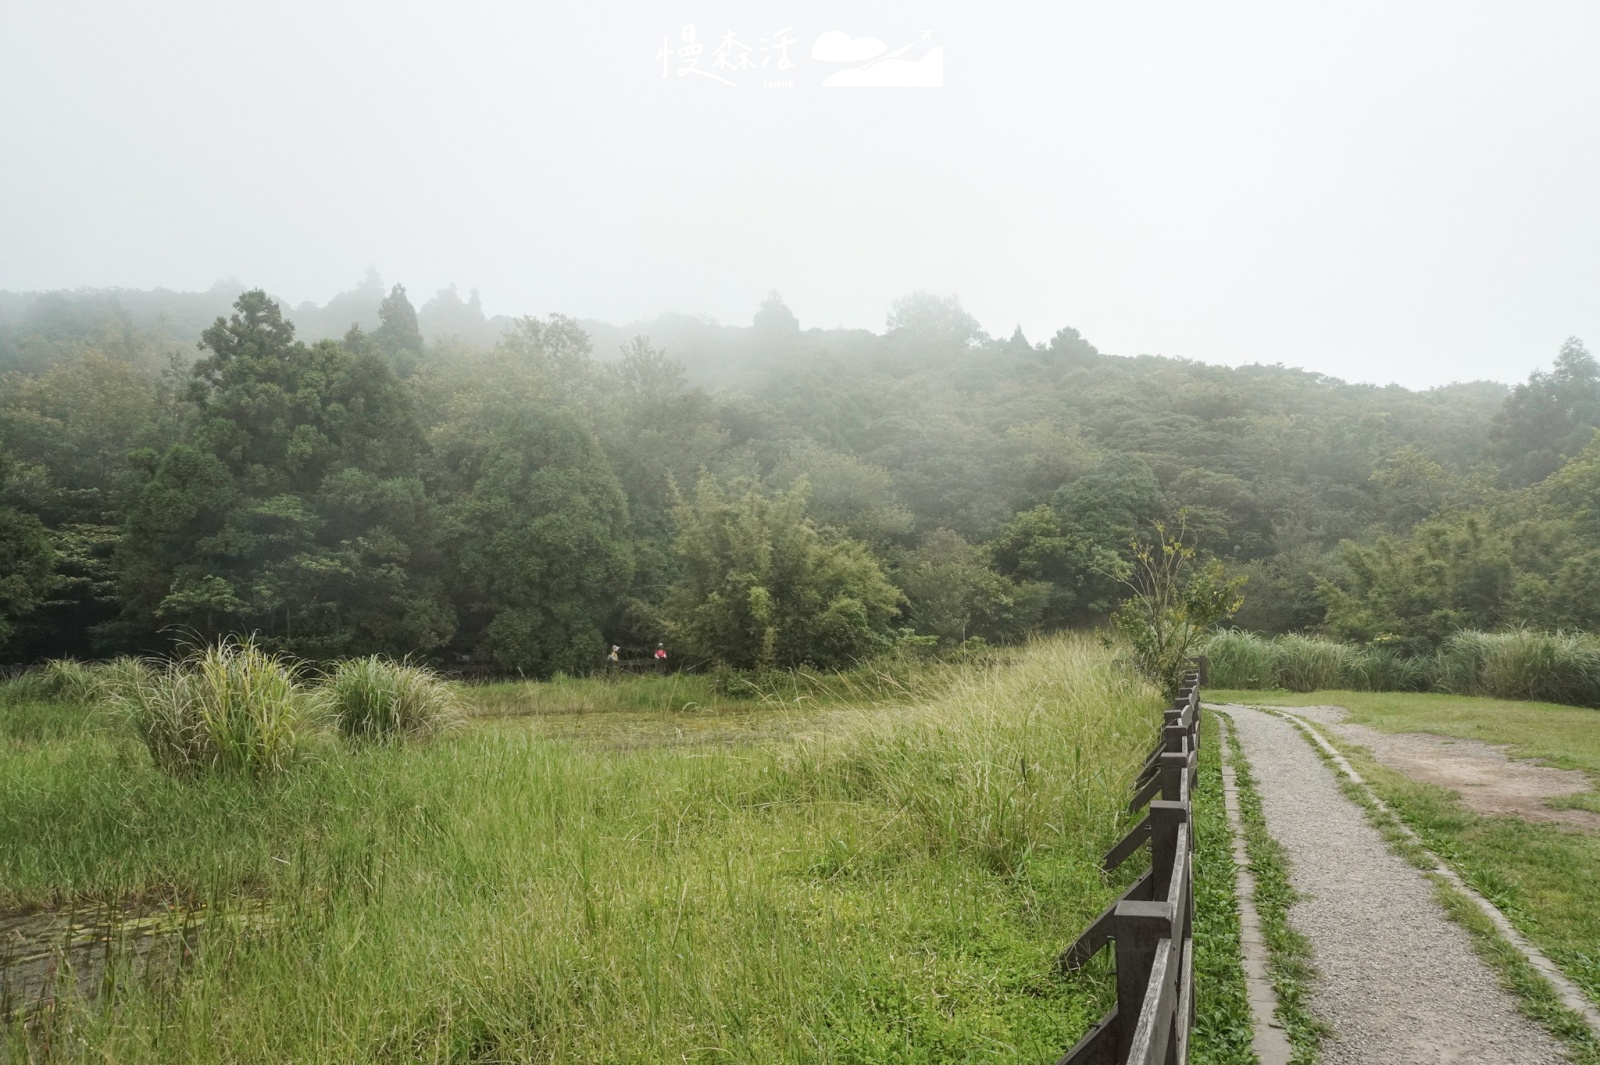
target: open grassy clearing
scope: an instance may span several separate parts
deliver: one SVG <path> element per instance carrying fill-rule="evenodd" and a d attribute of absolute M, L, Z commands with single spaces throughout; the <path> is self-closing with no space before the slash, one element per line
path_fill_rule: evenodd
<path fill-rule="evenodd" d="M 1324 729 L 1375 789 L 1436 854 L 1448 861 L 1461 877 L 1505 912 L 1512 922 L 1595 1000 L 1600 1003 L 1600 900 L 1592 886 L 1600 881 L 1600 837 L 1565 827 L 1509 817 L 1483 817 L 1469 810 L 1453 791 L 1414 780 L 1377 762 L 1367 750 Z M 1216 691 L 1207 696 L 1215 700 L 1287 706 L 1339 705 L 1348 709 L 1353 720 L 1387 732 L 1418 731 L 1508 745 L 1513 754 L 1587 772 L 1600 780 L 1600 720 L 1595 711 L 1559 705 L 1442 695 L 1325 691 L 1306 693 Z"/>
<path fill-rule="evenodd" d="M 330 739 L 292 773 L 260 783 L 221 774 L 183 783 L 156 772 L 142 747 L 84 708 L 32 702 L 5 708 L 0 761 L 0 898 L 5 909 L 158 899 L 224 912 L 269 908 L 268 921 L 211 921 L 193 962 L 171 980 L 123 980 L 110 1000 L 65 1005 L 35 1020 L 30 1047 L 57 1060 L 858 1061 L 1050 1061 L 1109 1005 L 1108 966 L 1063 978 L 1053 958 L 1121 886 L 1099 873 L 1099 856 L 1125 826 L 1127 789 L 1159 718 L 1160 700 L 1114 668 L 1108 652 L 1084 640 L 1038 643 L 1011 663 L 957 670 L 932 698 L 848 710 L 837 698 L 824 720 L 739 742 L 613 745 L 536 728 L 569 713 L 475 721 L 425 744 L 357 748 Z M 801 720 L 795 706 L 662 710 L 663 728 L 702 718 Z M 1215 1018 L 1207 1061 L 1240 1061 L 1230 1006 L 1202 997 L 1202 1031 Z M 1224 918 L 1200 944 L 1211 972 L 1238 966 Z M 1199 858 L 1205 899 L 1231 897 Z"/>
<path fill-rule="evenodd" d="M 564 715 L 632 711 L 651 713 L 690 711 L 718 713 L 780 708 L 809 709 L 825 706 L 856 706 L 928 701 L 976 669 L 1008 663 L 1026 652 L 994 648 L 964 661 L 890 656 L 847 671 L 824 672 L 805 669 L 758 674 L 612 673 L 586 677 L 559 677 L 539 684 L 504 680 L 466 687 L 469 712 L 476 716 Z"/>

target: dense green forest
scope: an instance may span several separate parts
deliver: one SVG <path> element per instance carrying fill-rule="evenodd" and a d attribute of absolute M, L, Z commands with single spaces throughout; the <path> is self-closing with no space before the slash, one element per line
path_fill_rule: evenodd
<path fill-rule="evenodd" d="M 1427 650 L 1461 627 L 1597 627 L 1600 615 L 1600 368 L 1576 339 L 1560 350 L 1553 368 L 1514 388 L 1479 381 L 1420 392 L 1348 383 L 1283 366 L 1218 367 L 1167 357 L 1105 355 L 1071 327 L 1043 342 L 987 336 L 956 300 L 917 293 L 895 302 L 883 331 L 804 329 L 775 293 L 743 328 L 674 315 L 628 329 L 563 317 L 492 319 L 448 288 L 421 307 L 374 276 L 326 305 L 287 309 L 260 291 L 0 294 L 0 661 L 165 651 L 182 642 L 253 631 L 265 645 L 315 659 L 372 651 L 542 674 L 593 669 L 613 642 L 634 653 L 665 641 L 677 661 L 745 667 L 843 664 L 915 635 L 952 646 L 1104 621 L 1120 592 L 1109 572 L 1153 521 L 1184 522 L 1202 552 L 1249 578 L 1237 625 L 1258 632 L 1312 631 Z"/>

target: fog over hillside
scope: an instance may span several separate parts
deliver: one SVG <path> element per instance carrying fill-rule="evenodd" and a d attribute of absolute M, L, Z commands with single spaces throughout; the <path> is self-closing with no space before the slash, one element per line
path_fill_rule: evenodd
<path fill-rule="evenodd" d="M 243 285 L 229 278 L 200 293 L 116 288 L 29 292 L 0 292 L 0 368 L 28 369 L 31 357 L 19 346 L 19 337 L 47 338 L 65 344 L 131 328 L 185 362 L 193 358 L 193 339 L 219 316 L 225 316 Z M 825 333 L 837 336 L 883 332 L 883 325 L 871 330 L 826 329 L 796 320 L 784 303 L 789 320 L 762 328 L 760 306 L 744 321 L 720 322 L 704 314 L 663 313 L 645 321 L 609 322 L 579 317 L 597 359 L 614 359 L 636 336 L 644 336 L 685 366 L 690 382 L 706 387 L 747 387 L 776 369 L 770 338 L 775 334 L 793 339 L 783 345 L 783 357 L 804 359 L 812 351 L 803 338 L 819 341 Z M 523 315 L 485 313 L 479 291 L 451 284 L 429 295 L 410 290 L 422 336 L 429 342 L 488 347 L 499 341 Z M 379 327 L 378 309 L 390 287 L 376 268 L 370 268 L 362 282 L 320 303 L 308 299 L 296 305 L 277 297 L 302 340 L 338 339 L 354 325 L 369 332 Z M 1010 336 L 1022 328 L 1016 324 L 998 335 Z M 766 298 L 783 300 L 776 290 Z M 1295 359 L 1276 360 L 1294 367 Z"/>
<path fill-rule="evenodd" d="M 1354 1 L 1312 11 L 1263 3 L 983 6 L 947 0 L 669 5 L 643 0 L 604 5 L 286 3 L 269 18 L 250 6 L 21 1 L 6 6 L 0 56 L 0 290 L 207 290 L 220 277 L 278 294 L 309 336 L 336 330 L 357 308 L 311 314 L 376 263 L 386 282 L 403 281 L 420 311 L 454 280 L 468 316 L 475 287 L 486 317 L 558 313 L 626 328 L 674 312 L 744 326 L 768 290 L 778 289 L 806 328 L 881 330 L 889 301 L 913 290 L 954 293 L 991 334 L 1044 336 L 1069 323 L 1109 352 L 1158 354 L 1226 365 L 1287 363 L 1350 380 L 1424 387 L 1465 379 L 1522 380 L 1570 335 L 1599 336 L 1600 131 L 1600 7 L 1575 0 L 1530 4 Z"/>

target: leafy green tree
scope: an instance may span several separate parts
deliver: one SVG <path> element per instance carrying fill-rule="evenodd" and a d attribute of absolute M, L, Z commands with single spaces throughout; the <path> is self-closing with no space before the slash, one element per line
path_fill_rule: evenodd
<path fill-rule="evenodd" d="M 1546 520 L 1559 519 L 1573 523 L 1576 531 L 1586 539 L 1600 543 L 1600 431 L 1591 431 L 1584 447 L 1556 473 L 1531 492 L 1529 497 L 1545 510 L 1541 516 Z"/>
<path fill-rule="evenodd" d="M 1451 476 L 1427 451 L 1414 444 L 1401 448 L 1382 461 L 1368 478 L 1387 522 L 1393 528 L 1408 529 L 1442 510 L 1457 499 L 1460 489 L 1458 479 Z"/>
<path fill-rule="evenodd" d="M 1110 568 L 1110 561 L 1092 546 L 1073 539 L 1063 525 L 1062 516 L 1051 506 L 1043 504 L 1017 515 L 1003 528 L 990 545 L 998 572 L 1014 580 L 1043 584 L 1050 590 L 1044 613 L 1050 623 L 1061 625 L 1077 606 L 1079 588 L 1098 570 Z"/>
<path fill-rule="evenodd" d="M 1050 503 L 1019 514 L 997 535 L 991 546 L 997 570 L 1019 582 L 1043 582 L 1051 588 L 1043 619 L 1049 627 L 1094 623 L 1114 609 L 1118 598 L 1118 583 L 1112 578 L 1141 524 L 1158 519 L 1164 505 L 1160 487 L 1146 465 L 1137 458 L 1113 455 L 1104 459 L 1096 471 L 1057 490 Z"/>
<path fill-rule="evenodd" d="M 1508 532 L 1514 584 L 1509 614 L 1520 623 L 1546 628 L 1600 629 L 1600 432 L 1588 446 L 1539 484 L 1506 500 L 1500 510 L 1511 519 Z"/>
<path fill-rule="evenodd" d="M 231 632 L 258 631 L 264 643 L 316 657 L 373 652 L 405 654 L 437 647 L 450 638 L 454 625 L 438 564 L 439 523 L 416 470 L 422 439 L 406 393 L 377 346 L 354 330 L 345 343 L 323 341 L 309 347 L 295 340 L 293 326 L 261 291 L 242 294 L 232 315 L 206 329 L 187 391 L 190 413 L 184 441 L 141 458 L 145 478 L 129 511 L 118 557 L 125 638 L 170 626 L 209 638 Z"/>
<path fill-rule="evenodd" d="M 1064 426 L 1048 419 L 1012 427 L 1006 432 L 1001 452 L 997 456 L 997 475 L 1010 481 L 1012 509 L 1020 512 L 1049 499 L 1060 489 L 1094 472 L 1103 458 L 1078 426 Z"/>
<path fill-rule="evenodd" d="M 389 360 L 399 376 L 408 377 L 413 371 L 426 349 L 415 309 L 408 299 L 403 285 L 396 284 L 379 306 L 380 326 L 371 333 L 373 341 Z"/>
<path fill-rule="evenodd" d="M 545 321 L 531 316 L 518 319 L 501 339 L 498 350 L 511 360 L 521 363 L 525 371 L 543 381 L 558 396 L 571 402 L 591 399 L 596 383 L 591 341 L 587 333 L 574 318 L 552 313 Z"/>
<path fill-rule="evenodd" d="M 602 397 L 595 406 L 597 431 L 627 497 L 630 541 L 635 563 L 632 585 L 607 621 L 607 630 L 614 641 L 637 646 L 655 642 L 660 632 L 653 605 L 681 576 L 672 546 L 677 533 L 675 513 L 684 492 L 692 492 L 702 469 L 714 464 L 727 447 L 728 434 L 709 395 L 687 387 L 682 366 L 652 345 L 647 337 L 637 336 L 622 348 L 620 359 L 608 364 L 599 384 Z"/>
<path fill-rule="evenodd" d="M 937 636 L 944 645 L 957 645 L 974 636 L 992 643 L 1013 643 L 1022 640 L 1037 627 L 1050 590 L 1043 582 L 1016 583 L 992 570 L 985 552 L 950 530 L 935 530 L 914 549 L 907 552 L 893 576 L 907 599 L 907 616 L 919 634 Z"/>
<path fill-rule="evenodd" d="M 14 634 L 16 621 L 41 605 L 55 582 L 54 555 L 48 534 L 37 518 L 9 506 L 0 505 L 0 649 L 4 647 Z M 0 490 L 4 489 L 12 463 L 4 452 L 0 450 Z"/>
<path fill-rule="evenodd" d="M 1576 336 L 1565 341 L 1550 372 L 1534 372 L 1527 382 L 1515 388 L 1494 420 L 1491 436 L 1494 450 L 1508 482 L 1514 486 L 1533 484 L 1558 469 L 1564 459 L 1577 454 L 1589 441 L 1600 422 L 1600 366 Z"/>
<path fill-rule="evenodd" d="M 1120 565 L 1115 575 L 1131 593 L 1112 618 L 1116 628 L 1131 645 L 1136 667 L 1170 694 L 1176 691 L 1199 645 L 1208 632 L 1239 609 L 1244 597 L 1238 593 L 1246 578 L 1226 576 L 1220 559 L 1201 562 L 1182 522 L 1171 534 L 1162 522 L 1153 523 L 1155 538 L 1131 543 L 1132 562 Z"/>
<path fill-rule="evenodd" d="M 1491 629 L 1511 620 L 1506 613 L 1514 575 L 1507 539 L 1478 515 L 1454 519 L 1440 519 L 1423 524 L 1407 541 L 1383 536 L 1369 546 L 1347 543 L 1340 553 L 1349 577 L 1341 583 L 1323 582 L 1319 592 L 1327 606 L 1325 628 L 1334 635 L 1359 642 L 1386 641 L 1416 651 L 1431 650 L 1459 628 Z"/>
<path fill-rule="evenodd" d="M 0 437 L 6 440 L 15 463 L 28 471 L 26 504 L 50 526 L 66 523 L 103 523 L 113 520 L 129 482 L 128 452 L 156 442 L 174 429 L 168 399 L 158 381 L 140 366 L 97 349 L 83 349 L 36 376 L 10 375 L 0 382 Z"/>
<path fill-rule="evenodd" d="M 49 596 L 19 627 L 11 645 L 14 654 L 29 657 L 80 655 L 107 648 L 98 631 L 119 613 L 111 561 L 120 522 L 135 480 L 129 452 L 170 437 L 175 427 L 168 390 L 141 364 L 92 346 L 75 351 L 36 376 L 10 375 L 0 382 L 0 438 L 9 441 L 18 472 L 8 488 L 9 501 L 44 524 L 52 543 L 57 569 Z"/>
<path fill-rule="evenodd" d="M 887 328 L 891 333 L 900 332 L 912 339 L 938 346 L 966 347 L 984 337 L 978 321 L 963 308 L 959 299 L 954 296 L 943 297 L 919 290 L 893 301 L 887 320 Z"/>
<path fill-rule="evenodd" d="M 1319 548 L 1313 539 L 1290 526 L 1282 532 L 1270 556 L 1230 567 L 1230 573 L 1247 578 L 1250 593 L 1234 618 L 1234 624 L 1245 630 L 1269 634 L 1310 631 L 1323 625 L 1327 608 L 1318 591 L 1321 582 L 1333 580 L 1343 572 L 1338 561 Z"/>
<path fill-rule="evenodd" d="M 711 661 L 746 670 L 809 665 L 826 668 L 848 666 L 886 646 L 901 597 L 863 543 L 824 536 L 805 515 L 808 485 L 803 481 L 778 496 L 768 496 L 752 483 L 736 484 L 726 491 L 714 477 L 702 477 L 692 503 L 679 508 L 677 550 L 684 577 L 665 600 L 664 613 L 669 632 L 692 660 Z"/>
<path fill-rule="evenodd" d="M 549 409 L 509 415 L 489 432 L 456 473 L 467 487 L 450 506 L 451 548 L 467 642 L 496 665 L 542 676 L 559 671 L 586 672 L 600 662 L 605 644 L 601 626 L 629 585 L 634 559 L 627 538 L 627 505 L 617 478 L 592 434 L 570 413 Z"/>
<path fill-rule="evenodd" d="M 754 330 L 759 334 L 782 337 L 798 335 L 800 328 L 798 320 L 784 302 L 776 290 L 771 290 L 753 319 Z"/>
<path fill-rule="evenodd" d="M 834 529 L 846 537 L 863 541 L 880 551 L 907 538 L 911 531 L 914 519 L 909 509 L 898 502 L 892 476 L 885 470 L 843 453 L 808 449 L 791 455 L 776 466 L 771 476 L 773 485 L 786 489 L 803 479 L 809 484 L 807 514 L 818 525 Z"/>
<path fill-rule="evenodd" d="M 145 479 L 126 516 L 124 536 L 118 550 L 119 597 L 123 605 L 122 629 L 125 640 L 154 629 L 165 619 L 192 626 L 207 637 L 227 629 L 229 620 L 237 618 L 243 606 L 232 582 L 214 571 L 236 561 L 247 548 L 230 529 L 231 517 L 242 497 L 231 473 L 221 459 L 191 444 L 179 443 L 160 456 L 148 450 L 134 456 L 143 467 Z M 211 590 L 204 603 L 195 598 L 195 588 L 208 583 Z M 182 596 L 169 605 L 168 597 L 181 590 Z"/>
<path fill-rule="evenodd" d="M 1082 336 L 1078 330 L 1070 327 L 1063 327 L 1053 336 L 1048 346 L 1048 355 L 1047 364 L 1058 370 L 1074 366 L 1089 365 L 1101 359 L 1101 354 L 1095 346 Z"/>

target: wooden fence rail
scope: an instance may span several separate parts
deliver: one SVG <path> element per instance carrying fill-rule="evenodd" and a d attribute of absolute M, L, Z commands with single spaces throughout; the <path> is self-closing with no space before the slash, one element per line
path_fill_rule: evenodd
<path fill-rule="evenodd" d="M 1130 814 L 1149 807 L 1144 817 L 1105 857 L 1104 868 L 1113 872 L 1148 841 L 1151 867 L 1059 957 L 1063 970 L 1081 967 L 1110 943 L 1114 949 L 1117 980 L 1117 1005 L 1058 1061 L 1058 1065 L 1185 1065 L 1194 1017 L 1193 958 L 1193 910 L 1191 790 L 1196 783 L 1202 671 L 1189 672 L 1172 707 L 1165 712 L 1161 738 L 1137 776 Z"/>

